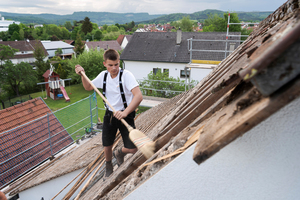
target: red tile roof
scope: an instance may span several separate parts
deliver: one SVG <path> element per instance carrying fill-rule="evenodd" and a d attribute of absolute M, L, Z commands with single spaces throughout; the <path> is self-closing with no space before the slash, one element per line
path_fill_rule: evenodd
<path fill-rule="evenodd" d="M 10 182 L 28 170 L 34 167 L 50 157 L 52 155 L 58 152 L 73 142 L 73 140 L 55 116 L 43 101 L 41 98 L 36 98 L 0 111 L 0 187 Z M 51 155 L 50 142 L 52 146 L 52 153 Z M 50 130 L 51 140 L 49 140 L 49 132 Z M 47 117 L 48 112 L 50 117 Z M 48 124 L 48 119 L 49 118 L 49 127 Z"/>
<path fill-rule="evenodd" d="M 123 41 L 125 35 L 119 35 L 117 39 L 117 42 L 121 45 Z"/>

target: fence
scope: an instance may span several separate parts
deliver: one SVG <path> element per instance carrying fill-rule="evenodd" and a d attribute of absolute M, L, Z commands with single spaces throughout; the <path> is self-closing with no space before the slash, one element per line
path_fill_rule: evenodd
<path fill-rule="evenodd" d="M 46 115 L 10 130 L 0 133 L 0 187 L 3 187 L 20 176 L 63 150 L 80 138 L 93 135 L 90 132 L 92 131 L 98 120 L 98 111 L 96 93 L 84 99 L 54 112 L 49 113 Z"/>
<path fill-rule="evenodd" d="M 138 83 L 139 83 L 142 94 L 146 96 L 152 96 L 166 98 L 171 98 L 185 91 L 185 84 L 187 84 L 183 81 L 178 82 L 174 81 L 151 80 L 143 79 L 137 79 Z M 198 82 L 193 82 L 192 84 L 193 88 Z"/>
<path fill-rule="evenodd" d="M 2 100 L 1 99 L 0 110 L 2 106 L 2 110 L 3 109 L 10 107 L 14 105 L 16 105 L 29 100 L 32 99 L 30 95 L 22 95 L 24 96 L 19 96 L 9 97 L 8 99 Z"/>

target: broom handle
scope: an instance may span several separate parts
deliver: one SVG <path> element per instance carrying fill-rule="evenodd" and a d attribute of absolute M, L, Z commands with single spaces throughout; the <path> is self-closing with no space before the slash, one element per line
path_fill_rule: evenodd
<path fill-rule="evenodd" d="M 98 89 L 90 80 L 86 75 L 85 72 L 82 71 L 80 72 L 83 77 L 88 81 L 93 88 L 100 96 L 105 102 L 113 111 L 114 114 L 116 111 L 113 107 L 103 95 Z M 123 119 L 121 119 L 121 122 L 125 125 L 129 132 L 134 129 Z"/>

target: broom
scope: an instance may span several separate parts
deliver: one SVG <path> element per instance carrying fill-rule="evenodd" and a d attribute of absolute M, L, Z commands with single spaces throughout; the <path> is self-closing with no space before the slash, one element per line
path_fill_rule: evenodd
<path fill-rule="evenodd" d="M 121 119 L 121 122 L 125 125 L 129 132 L 129 137 L 131 140 L 135 145 L 142 153 L 147 159 L 151 157 L 154 153 L 155 147 L 155 143 L 147 136 L 142 132 L 136 129 L 134 129 L 123 119 Z M 98 89 L 90 80 L 82 70 L 81 72 L 82 76 L 87 80 L 94 89 L 100 96 L 105 102 L 113 111 L 114 114 L 116 111 Z"/>

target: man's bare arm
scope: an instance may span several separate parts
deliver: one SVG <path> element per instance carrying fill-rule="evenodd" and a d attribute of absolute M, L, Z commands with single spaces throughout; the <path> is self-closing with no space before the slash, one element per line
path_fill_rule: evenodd
<path fill-rule="evenodd" d="M 93 88 L 89 82 L 81 75 L 81 72 L 84 72 L 84 70 L 80 65 L 76 65 L 75 68 L 76 75 L 77 74 L 81 76 L 81 78 L 83 86 L 85 89 L 85 90 L 89 91 L 93 90 Z"/>

